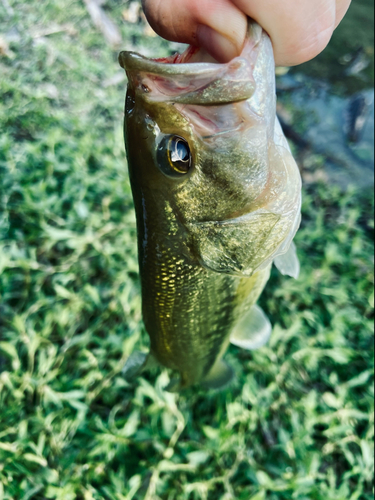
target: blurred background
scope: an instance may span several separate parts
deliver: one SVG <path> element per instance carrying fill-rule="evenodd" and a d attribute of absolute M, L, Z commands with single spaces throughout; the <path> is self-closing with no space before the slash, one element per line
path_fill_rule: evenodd
<path fill-rule="evenodd" d="M 277 69 L 278 113 L 300 167 L 304 182 L 303 224 L 296 238 L 302 269 L 300 280 L 286 279 L 274 271 L 260 302 L 275 326 L 270 345 L 252 354 L 231 346 L 227 356 L 238 376 L 232 387 L 216 394 L 195 388 L 177 396 L 163 392 L 169 376 L 165 371 L 148 374 L 129 386 L 120 374 L 132 349 L 147 350 L 148 338 L 142 326 L 133 204 L 128 179 L 122 129 L 126 79 L 116 60 L 120 49 L 133 50 L 152 57 L 168 55 L 184 47 L 160 39 L 147 25 L 138 1 L 112 0 L 31 1 L 0 0 L 0 500 L 145 500 L 369 500 L 373 498 L 373 318 L 374 304 L 373 279 L 374 89 L 374 5 L 370 0 L 356 0 L 326 51 L 313 61 L 294 69 Z"/>

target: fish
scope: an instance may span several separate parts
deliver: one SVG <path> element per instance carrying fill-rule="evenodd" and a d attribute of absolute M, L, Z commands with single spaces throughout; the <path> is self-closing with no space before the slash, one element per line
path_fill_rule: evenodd
<path fill-rule="evenodd" d="M 190 46 L 184 53 L 161 59 L 149 59 L 133 52 L 120 52 L 119 63 L 126 71 L 128 82 L 125 109 L 125 144 L 137 222 L 138 248 L 144 326 L 150 338 L 150 352 L 131 355 L 123 371 L 127 380 L 156 365 L 161 365 L 171 370 L 171 382 L 166 389 L 174 393 L 199 384 L 207 388 L 218 389 L 230 383 L 234 375 L 233 369 L 223 359 L 230 343 L 248 350 L 258 349 L 269 341 L 272 330 L 271 323 L 257 302 L 270 276 L 273 262 L 283 274 L 298 277 L 300 266 L 293 240 L 301 222 L 301 176 L 276 115 L 275 65 L 272 44 L 267 33 L 255 22 L 249 21 L 247 38 L 241 55 L 227 64 L 219 64 L 201 49 Z"/>

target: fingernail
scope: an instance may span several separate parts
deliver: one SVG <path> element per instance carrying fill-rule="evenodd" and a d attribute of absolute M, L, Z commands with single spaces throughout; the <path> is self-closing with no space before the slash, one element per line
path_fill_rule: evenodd
<path fill-rule="evenodd" d="M 204 49 L 215 59 L 220 63 L 225 63 L 229 62 L 236 57 L 240 55 L 240 52 L 233 42 L 220 33 L 205 25 L 199 25 L 197 32 L 197 39 L 200 46 Z"/>

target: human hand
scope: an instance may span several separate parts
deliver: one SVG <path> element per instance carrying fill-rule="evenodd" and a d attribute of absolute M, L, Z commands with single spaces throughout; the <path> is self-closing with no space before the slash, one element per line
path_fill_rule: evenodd
<path fill-rule="evenodd" d="M 308 61 L 320 53 L 326 46 L 330 40 L 334 30 L 341 21 L 350 5 L 351 0 L 142 0 L 146 16 L 154 30 L 163 37 L 170 40 L 202 47 L 213 57 L 220 62 L 227 62 L 240 54 L 245 40 L 247 28 L 247 18 L 250 17 L 259 23 L 269 34 L 273 43 L 277 65 L 292 66 Z"/>

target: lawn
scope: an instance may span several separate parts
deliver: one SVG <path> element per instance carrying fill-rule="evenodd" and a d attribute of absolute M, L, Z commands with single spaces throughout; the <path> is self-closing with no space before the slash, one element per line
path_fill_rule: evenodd
<path fill-rule="evenodd" d="M 161 370 L 128 384 L 120 373 L 133 348 L 147 350 L 148 338 L 142 324 L 134 215 L 122 135 L 123 107 L 126 83 L 117 62 L 117 53 L 94 26 L 83 1 L 31 0 L 26 3 L 14 0 L 0 0 L 0 496 L 0 500 L 372 500 L 374 475 L 373 346 L 374 281 L 373 276 L 373 193 L 351 187 L 344 191 L 328 183 L 307 184 L 304 191 L 303 222 L 296 241 L 303 271 L 298 281 L 281 277 L 275 269 L 260 302 L 275 326 L 271 344 L 253 354 L 231 347 L 227 357 L 237 373 L 236 383 L 220 393 L 195 388 L 176 396 L 163 391 L 169 376 Z M 123 12 L 129 5 L 121 0 L 109 0 L 105 10 L 120 28 L 125 47 L 156 55 L 168 54 L 172 46 L 151 34 L 142 23 L 125 22 Z M 324 163 L 324 158 L 315 157 L 316 165 Z"/>

